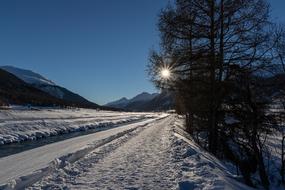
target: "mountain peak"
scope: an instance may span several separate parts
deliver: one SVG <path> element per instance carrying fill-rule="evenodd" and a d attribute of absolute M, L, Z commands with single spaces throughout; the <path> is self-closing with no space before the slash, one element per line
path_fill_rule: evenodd
<path fill-rule="evenodd" d="M 129 99 L 128 99 L 125 97 L 122 98 L 118 100 L 107 103 L 105 106 L 109 106 L 113 107 L 118 108 L 122 107 L 128 104 L 129 103 Z"/>
<path fill-rule="evenodd" d="M 147 92 L 143 92 L 138 95 L 149 95 L 151 94 Z"/>
<path fill-rule="evenodd" d="M 157 93 L 153 93 L 143 92 L 130 99 L 128 99 L 124 97 L 116 101 L 111 102 L 105 105 L 108 106 L 127 110 L 136 111 L 148 111 L 167 110 L 173 107 L 173 105 L 174 105 L 172 96 L 168 93 L 167 92 Z"/>
<path fill-rule="evenodd" d="M 25 82 L 30 84 L 47 85 L 56 85 L 55 83 L 48 79 L 47 79 L 41 75 L 30 70 L 22 69 L 12 66 L 0 66 L 0 68 L 16 76 Z"/>
<path fill-rule="evenodd" d="M 143 92 L 139 94 L 131 99 L 130 98 L 130 102 L 144 101 L 148 101 L 154 98 L 157 94 L 158 93 L 155 93 L 151 94 L 147 92 Z"/>
<path fill-rule="evenodd" d="M 42 91 L 49 94 L 51 96 L 64 101 L 72 105 L 77 105 L 77 106 L 93 108 L 97 108 L 99 107 L 96 103 L 91 102 L 77 94 L 70 91 L 69 90 L 57 85 L 53 82 L 52 81 L 47 79 L 41 75 L 32 71 L 18 68 L 13 66 L 0 66 L 0 69 L 4 70 L 4 71 L 9 73 L 18 78 L 23 82 L 27 83 L 33 87 Z"/>

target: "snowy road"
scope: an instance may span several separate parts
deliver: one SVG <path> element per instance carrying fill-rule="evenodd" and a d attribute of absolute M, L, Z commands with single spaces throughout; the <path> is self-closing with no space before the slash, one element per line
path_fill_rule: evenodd
<path fill-rule="evenodd" d="M 250 188 L 236 181 L 233 176 L 223 163 L 208 153 L 202 150 L 193 142 L 180 135 L 181 126 L 183 126 L 183 121 L 176 116 L 167 116 L 165 115 L 155 119 L 150 119 L 101 132 L 75 138 L 38 148 L 15 155 L 0 159 L 0 183 L 5 184 L 9 181 L 8 185 L 0 187 L 0 189 L 24 189 L 33 190 L 74 189 L 95 190 L 108 189 L 112 190 L 129 189 L 137 190 L 138 189 L 156 189 L 160 190 L 171 189 L 189 190 L 190 189 L 223 189 L 246 190 Z"/>
<path fill-rule="evenodd" d="M 51 161 L 62 156 L 72 153 L 89 145 L 101 141 L 99 140 L 107 139 L 113 136 L 124 132 L 131 129 L 140 127 L 152 122 L 157 119 L 149 119 L 144 121 L 143 121 L 104 131 L 88 135 L 78 137 L 55 143 L 27 151 L 17 154 L 6 157 L 0 159 L 0 184 L 4 184 L 12 180 L 31 173 L 36 170 L 47 167 Z"/>
<path fill-rule="evenodd" d="M 169 127 L 170 123 L 174 120 L 173 117 L 169 117 L 148 127 L 137 135 L 127 141 L 124 139 L 120 139 L 93 152 L 69 168 L 67 166 L 64 170 L 59 170 L 41 182 L 34 185 L 33 188 L 46 189 L 59 189 L 63 188 L 74 189 L 173 189 L 177 186 L 178 174 L 177 172 L 178 168 L 170 154 L 171 149 L 171 145 L 169 140 L 170 136 Z"/>

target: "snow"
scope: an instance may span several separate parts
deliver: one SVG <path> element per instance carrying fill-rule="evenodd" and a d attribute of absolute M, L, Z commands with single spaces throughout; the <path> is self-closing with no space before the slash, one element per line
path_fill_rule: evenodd
<path fill-rule="evenodd" d="M 116 105 L 124 106 L 128 104 L 129 102 L 130 101 L 126 98 L 124 97 L 120 99 L 112 102 L 110 102 L 104 105 L 107 106 L 118 106 Z"/>
<path fill-rule="evenodd" d="M 11 66 L 2 66 L 0 68 L 5 70 L 16 76 L 27 83 L 31 84 L 46 85 L 55 85 L 55 83 L 50 80 L 47 79 L 42 76 L 41 75 L 29 70 L 22 69 Z"/>
<path fill-rule="evenodd" d="M 0 159 L 0 184 L 7 184 L 0 187 L 0 189 L 11 188 L 20 189 L 33 183 L 54 170 L 65 166 L 64 162 L 72 163 L 79 159 L 94 149 L 103 145 L 115 139 L 120 137 L 129 132 L 135 129 L 146 125 L 156 120 L 166 116 L 165 114 L 157 117 L 158 118 L 144 120 L 136 123 L 130 124 L 104 131 L 82 136 L 51 144 L 37 148 L 17 154 L 6 157 Z"/>
<path fill-rule="evenodd" d="M 130 103 L 137 102 L 149 101 L 155 98 L 155 97 L 159 95 L 158 93 L 153 93 L 151 94 L 146 92 L 142 92 L 144 93 L 141 93 L 130 99 L 128 99 L 124 97 L 118 100 L 111 102 L 107 103 L 106 106 L 112 106 L 123 107 Z"/>
<path fill-rule="evenodd" d="M 191 138 L 183 129 L 183 120 L 180 119 L 175 122 L 174 147 L 174 149 L 177 155 L 177 159 L 180 160 L 180 171 L 182 171 L 182 175 L 181 180 L 179 184 L 180 189 L 228 189 L 245 190 L 249 190 L 253 188 L 251 188 L 240 182 L 239 183 L 240 178 L 234 175 L 231 171 L 225 164 L 209 153 L 197 145 Z"/>
<path fill-rule="evenodd" d="M 22 189 L 26 187 L 28 189 L 143 189 L 179 189 L 183 190 L 194 189 L 251 189 L 237 181 L 235 176 L 231 174 L 225 165 L 213 156 L 203 150 L 190 139 L 186 138 L 182 129 L 182 119 L 173 115 L 166 117 L 168 115 L 157 115 L 156 118 L 146 120 L 101 132 L 75 138 L 52 144 L 0 159 L 0 184 L 5 184 L 1 189 Z"/>
<path fill-rule="evenodd" d="M 131 101 L 128 102 L 132 103 L 130 102 L 146 101 L 149 101 L 156 97 L 158 94 L 159 93 L 156 93 L 150 94 L 146 92 L 144 92 L 136 96 L 129 100 Z"/>
<path fill-rule="evenodd" d="M 235 118 L 230 116 L 226 116 L 225 121 L 225 123 L 230 125 L 233 124 L 241 122 Z"/>
<path fill-rule="evenodd" d="M 271 185 L 270 189 L 274 189 L 275 190 L 280 189 L 284 189 L 284 185 L 283 187 L 280 186 L 281 182 L 281 177 L 280 173 L 281 165 L 281 160 L 282 140 L 282 133 L 279 131 L 275 131 L 277 132 L 268 135 L 267 137 L 267 141 L 265 150 L 268 150 L 264 152 L 265 157 L 264 160 L 264 161 L 269 174 L 269 179 L 271 183 Z"/>
<path fill-rule="evenodd" d="M 60 99 L 64 99 L 64 97 L 65 93 L 60 89 L 60 87 L 52 85 L 38 85 L 40 86 L 36 86 L 40 89 L 45 92 L 49 93 L 51 95 L 56 97 Z"/>
<path fill-rule="evenodd" d="M 32 140 L 45 137 L 52 136 L 64 133 L 70 133 L 70 132 L 86 130 L 101 127 L 112 127 L 116 125 L 128 122 L 141 120 L 143 119 L 155 117 L 160 114 L 150 113 L 133 113 L 119 112 L 103 111 L 99 111 L 88 109 L 72 109 L 68 110 L 64 109 L 54 109 L 32 110 L 22 110 L 17 108 L 13 110 L 0 110 L 0 144 L 4 144 L 28 140 Z"/>

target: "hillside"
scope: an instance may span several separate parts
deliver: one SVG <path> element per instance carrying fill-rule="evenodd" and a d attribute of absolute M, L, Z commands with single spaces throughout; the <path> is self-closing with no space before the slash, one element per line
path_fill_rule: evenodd
<path fill-rule="evenodd" d="M 55 83 L 39 74 L 32 71 L 18 68 L 11 66 L 2 66 L 1 68 L 6 71 L 14 75 L 25 82 L 29 84 L 35 88 L 45 92 L 57 99 L 59 99 L 64 102 L 65 102 L 69 105 L 73 106 L 89 108 L 95 108 L 95 109 L 100 107 L 99 105 L 92 102 L 75 93 L 74 93 L 63 87 L 56 85 Z"/>
<path fill-rule="evenodd" d="M 30 85 L 26 83 L 12 74 L 2 69 L 0 69 L 0 102 L 2 102 L 12 104 L 17 104 L 21 105 L 28 104 L 43 106 L 50 106 L 56 104 L 64 104 L 64 102 Z"/>

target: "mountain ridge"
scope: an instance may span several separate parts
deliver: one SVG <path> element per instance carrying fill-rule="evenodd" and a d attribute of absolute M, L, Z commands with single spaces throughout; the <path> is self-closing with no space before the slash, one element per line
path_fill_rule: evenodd
<path fill-rule="evenodd" d="M 6 65 L 4 66 L 0 66 L 1 69 L 5 70 L 10 73 L 11 73 L 27 83 L 32 84 L 42 84 L 57 85 L 54 82 L 48 79 L 47 79 L 41 75 L 30 70 L 18 68 L 13 66 Z"/>
<path fill-rule="evenodd" d="M 40 74 L 36 73 L 33 71 L 19 68 L 12 66 L 0 66 L 0 68 L 22 80 L 24 82 L 30 85 L 35 88 L 47 93 L 51 96 L 55 97 L 57 99 L 61 100 L 65 102 L 68 102 L 69 105 L 80 106 L 88 108 L 97 108 L 101 107 L 99 105 L 88 100 L 78 94 L 75 93 L 65 88 L 58 85 Z"/>
<path fill-rule="evenodd" d="M 128 99 L 124 97 L 118 100 L 110 102 L 104 105 L 121 109 L 128 111 L 162 111 L 172 109 L 174 108 L 174 99 L 172 94 L 168 92 L 154 93 L 151 94 L 146 92 L 143 92 L 139 94 L 130 99 Z"/>
<path fill-rule="evenodd" d="M 26 83 L 22 80 L 18 78 L 14 75 L 0 68 L 0 100 L 1 104 L 7 105 L 12 104 L 16 104 L 23 105 L 28 104 L 40 106 L 65 105 L 64 104 L 66 103 L 32 86 Z"/>

